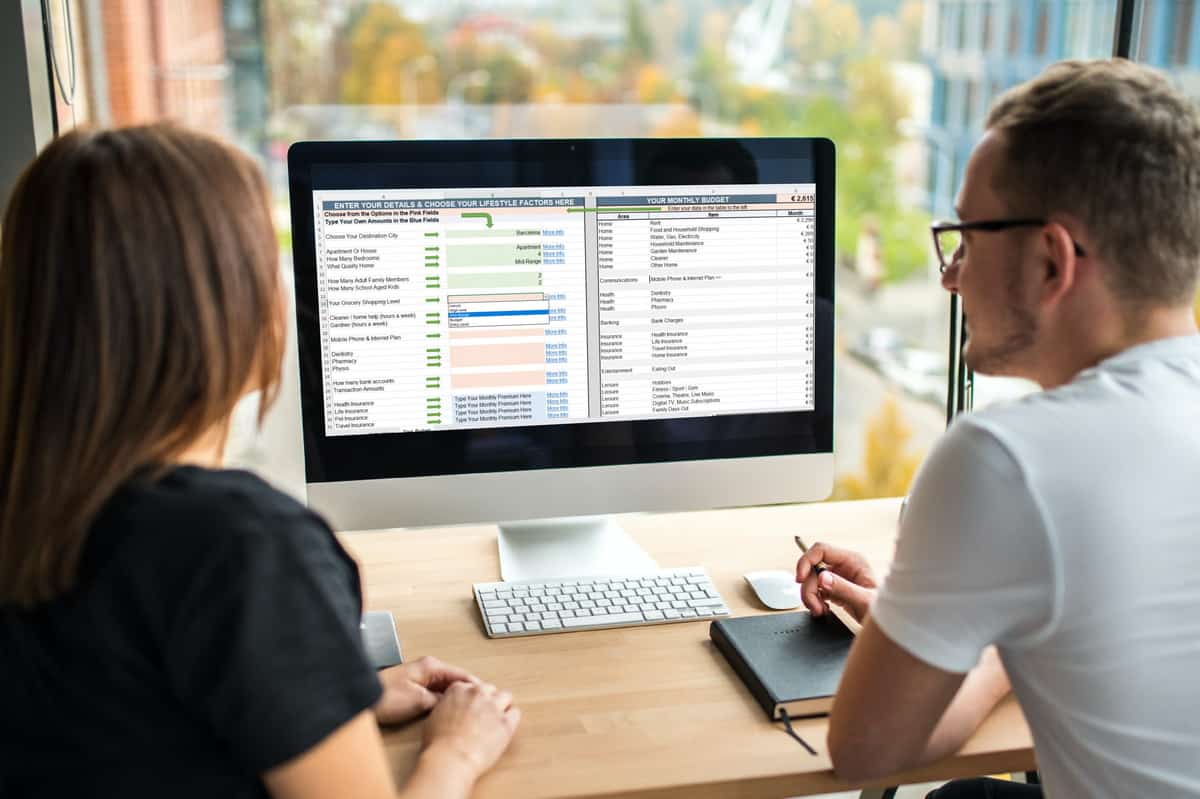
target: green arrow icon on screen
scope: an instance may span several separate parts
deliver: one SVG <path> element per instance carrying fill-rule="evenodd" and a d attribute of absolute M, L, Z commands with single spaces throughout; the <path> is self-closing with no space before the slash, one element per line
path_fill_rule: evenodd
<path fill-rule="evenodd" d="M 493 221 L 491 213 L 481 212 L 465 212 L 460 215 L 465 219 L 472 218 L 481 218 L 486 219 L 486 226 L 489 228 L 493 227 Z"/>

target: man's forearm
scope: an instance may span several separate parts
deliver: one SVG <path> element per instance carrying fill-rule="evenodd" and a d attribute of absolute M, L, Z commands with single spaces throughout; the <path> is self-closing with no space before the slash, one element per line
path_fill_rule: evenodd
<path fill-rule="evenodd" d="M 996 704 L 1008 694 L 1011 688 L 1007 675 L 994 647 L 988 647 L 984 652 L 979 664 L 969 673 L 932 733 L 920 760 L 921 764 L 928 763 L 955 753 L 977 729 Z"/>

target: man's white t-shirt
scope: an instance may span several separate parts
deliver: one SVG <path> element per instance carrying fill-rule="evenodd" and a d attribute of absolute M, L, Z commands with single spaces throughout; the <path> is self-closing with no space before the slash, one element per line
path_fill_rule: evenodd
<path fill-rule="evenodd" d="M 1067 385 L 960 417 L 934 449 L 917 475 L 902 522 L 894 562 L 872 607 L 872 617 L 889 638 L 918 658 L 945 671 L 968 672 L 988 644 L 996 644 L 1032 732 L 1046 794 L 1051 797 L 1200 797 L 1200 335 L 1160 340 L 1131 348 L 1083 372 Z"/>

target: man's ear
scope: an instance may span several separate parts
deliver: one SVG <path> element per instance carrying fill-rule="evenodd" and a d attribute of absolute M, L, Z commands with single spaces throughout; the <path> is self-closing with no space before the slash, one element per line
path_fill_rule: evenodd
<path fill-rule="evenodd" d="M 1074 240 L 1067 228 L 1060 223 L 1050 222 L 1043 227 L 1039 239 L 1043 269 L 1039 278 L 1041 282 L 1041 303 L 1046 304 L 1056 304 L 1062 301 L 1075 285 L 1079 277 L 1080 258 L 1076 253 Z"/>

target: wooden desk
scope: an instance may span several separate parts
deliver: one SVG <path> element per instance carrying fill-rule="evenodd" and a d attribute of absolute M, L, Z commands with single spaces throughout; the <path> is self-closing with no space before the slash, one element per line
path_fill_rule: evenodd
<path fill-rule="evenodd" d="M 836 780 L 825 747 L 827 719 L 801 720 L 796 729 L 819 753 L 813 757 L 770 721 L 709 641 L 707 621 L 495 640 L 486 638 L 472 595 L 472 583 L 499 580 L 495 526 L 347 534 L 341 538 L 363 567 L 367 609 L 393 611 L 406 659 L 430 653 L 513 691 L 524 718 L 509 751 L 479 784 L 476 796 L 533 799 L 540 797 L 786 797 L 867 787 Z M 763 612 L 741 575 L 764 568 L 791 568 L 799 556 L 791 536 L 800 532 L 808 541 L 829 540 L 864 552 L 882 575 L 892 556 L 898 500 L 872 501 L 629 517 L 622 525 L 664 567 L 704 565 L 735 616 Z M 884 782 L 899 784 L 1035 768 L 1031 739 L 1021 711 L 1011 697 L 1000 705 L 959 755 Z M 384 734 L 397 780 L 409 773 L 421 743 L 421 722 Z"/>

